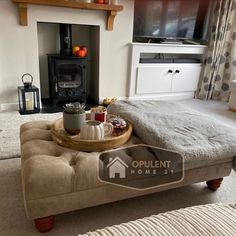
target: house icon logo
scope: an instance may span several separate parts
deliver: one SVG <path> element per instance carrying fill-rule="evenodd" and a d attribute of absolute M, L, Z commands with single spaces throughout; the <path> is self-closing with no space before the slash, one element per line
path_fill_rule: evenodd
<path fill-rule="evenodd" d="M 126 178 L 126 168 L 128 168 L 128 165 L 122 160 L 120 159 L 122 158 L 116 157 L 114 158 L 110 158 L 109 161 L 109 165 L 108 163 L 107 167 L 109 170 L 109 178 Z"/>

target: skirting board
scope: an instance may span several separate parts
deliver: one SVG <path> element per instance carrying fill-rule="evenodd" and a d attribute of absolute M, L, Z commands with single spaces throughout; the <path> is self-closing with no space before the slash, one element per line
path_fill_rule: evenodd
<path fill-rule="evenodd" d="M 17 103 L 4 103 L 0 104 L 0 112 L 7 111 L 17 111 L 19 108 L 19 104 Z"/>
<path fill-rule="evenodd" d="M 194 93 L 190 92 L 191 93 L 179 93 L 167 94 L 149 95 L 136 96 L 128 97 L 117 97 L 118 100 L 128 100 L 126 99 L 133 100 L 180 100 L 193 99 L 194 97 Z M 99 104 L 103 104 L 103 100 L 107 97 L 99 97 Z"/>
<path fill-rule="evenodd" d="M 4 103 L 0 104 L 0 112 L 16 111 L 20 110 L 19 109 L 19 103 L 17 102 L 15 103 Z M 42 103 L 40 101 L 40 107 L 42 107 Z"/>

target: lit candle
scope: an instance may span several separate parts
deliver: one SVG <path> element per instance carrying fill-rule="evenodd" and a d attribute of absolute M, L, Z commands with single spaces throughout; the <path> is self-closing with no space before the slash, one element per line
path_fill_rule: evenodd
<path fill-rule="evenodd" d="M 26 102 L 26 110 L 33 110 L 34 108 L 33 109 L 33 104 L 32 100 L 27 99 Z"/>

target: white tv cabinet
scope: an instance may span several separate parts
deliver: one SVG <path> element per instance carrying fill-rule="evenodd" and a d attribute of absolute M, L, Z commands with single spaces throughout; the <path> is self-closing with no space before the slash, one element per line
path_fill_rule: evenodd
<path fill-rule="evenodd" d="M 131 70 L 129 90 L 129 99 L 136 99 L 185 99 L 194 97 L 194 92 L 196 91 L 202 66 L 202 58 L 207 48 L 205 45 L 181 44 L 166 44 L 132 43 L 131 46 L 132 50 L 131 61 Z"/>

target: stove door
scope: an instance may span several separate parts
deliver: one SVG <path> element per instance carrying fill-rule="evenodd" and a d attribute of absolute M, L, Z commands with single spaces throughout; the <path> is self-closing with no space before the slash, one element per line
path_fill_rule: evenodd
<path fill-rule="evenodd" d="M 82 65 L 74 64 L 73 62 L 67 63 L 69 62 L 64 62 L 66 63 L 61 63 L 56 66 L 55 70 L 55 74 L 57 78 L 57 84 L 59 88 L 77 88 L 81 86 L 82 82 L 83 73 L 83 69 Z"/>

